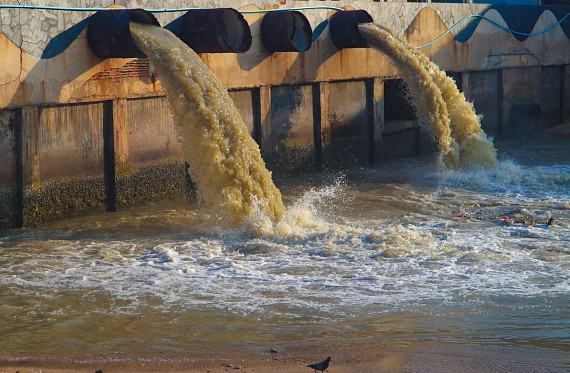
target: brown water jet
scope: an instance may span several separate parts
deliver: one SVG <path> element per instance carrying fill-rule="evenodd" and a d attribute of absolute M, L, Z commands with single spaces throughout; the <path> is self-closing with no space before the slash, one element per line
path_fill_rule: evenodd
<path fill-rule="evenodd" d="M 279 220 L 283 215 L 285 210 L 280 193 L 271 179 L 271 174 L 266 168 L 258 146 L 248 132 L 247 128 L 226 89 L 196 53 L 172 33 L 160 27 L 131 23 L 130 27 L 133 38 L 138 47 L 148 56 L 164 87 L 173 112 L 192 180 L 196 183 L 199 200 L 204 210 L 225 224 L 235 226 L 240 224 L 252 214 L 258 211 L 265 214 L 273 221 Z"/>
<path fill-rule="evenodd" d="M 439 163 L 447 169 L 466 168 L 482 166 L 494 166 L 497 162 L 496 151 L 491 141 L 484 132 L 481 127 L 479 118 L 476 114 L 473 106 L 458 89 L 454 81 L 424 54 L 411 45 L 394 31 L 382 25 L 373 23 L 359 24 L 359 30 L 369 45 L 385 53 L 398 64 L 404 74 L 403 77 L 408 85 L 413 103 L 420 119 L 429 121 L 431 131 L 438 139 L 441 154 Z M 437 101 L 437 106 L 429 105 L 430 100 Z M 440 115 L 434 115 L 433 110 L 439 110 Z M 445 106 L 445 111 L 438 107 Z M 417 79 L 424 79 L 419 83 Z"/>

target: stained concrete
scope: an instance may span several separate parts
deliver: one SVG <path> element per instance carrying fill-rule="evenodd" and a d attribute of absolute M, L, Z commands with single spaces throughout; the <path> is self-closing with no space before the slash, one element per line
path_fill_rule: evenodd
<path fill-rule="evenodd" d="M 481 71 L 464 73 L 462 81 L 462 89 L 467 99 L 473 102 L 477 113 L 482 114 L 481 123 L 483 130 L 488 134 L 494 137 L 501 136 L 502 120 L 502 108 L 500 104 L 502 101 L 502 75 L 501 70 L 492 70 L 488 71 Z"/>
<path fill-rule="evenodd" d="M 5 161 L 0 164 L 0 228 L 43 225 L 51 221 L 102 211 L 109 211 L 189 194 L 192 190 L 176 131 L 159 79 L 147 59 L 115 58 L 102 60 L 93 54 L 85 36 L 92 11 L 1 9 L 0 18 L 0 154 Z M 399 77 L 399 71 L 384 54 L 368 48 L 336 50 L 329 37 L 327 21 L 334 9 L 303 11 L 314 31 L 314 43 L 307 52 L 268 52 L 261 41 L 260 24 L 264 13 L 244 13 L 253 37 L 251 50 L 241 54 L 201 54 L 202 58 L 228 89 L 252 136 L 259 144 L 267 164 L 276 176 L 317 169 L 323 166 L 339 167 L 369 164 L 393 157 L 410 156 L 434 150 L 434 142 L 421 128 L 408 104 L 393 98 L 403 93 L 390 82 Z M 414 45 L 422 45 L 444 34 L 441 40 L 422 49 L 439 67 L 452 72 L 482 118 L 483 129 L 496 138 L 516 138 L 570 120 L 570 44 L 567 25 L 537 36 L 524 39 L 481 19 L 470 19 L 445 34 L 458 20 L 477 12 L 502 25 L 540 31 L 556 22 L 569 7 L 506 7 L 477 4 L 412 3 L 352 1 L 346 9 L 366 9 L 376 21 L 396 30 Z M 103 7 L 116 3 L 130 8 L 231 7 L 247 11 L 278 8 L 278 3 L 253 0 L 138 1 L 80 0 L 39 1 L 35 5 Z M 338 1 L 288 1 L 286 6 L 346 6 Z M 154 13 L 162 25 L 169 28 L 184 12 Z M 539 115 L 530 122 L 517 109 Z M 529 16 L 519 23 L 521 14 Z M 13 2 L 0 0 L 0 5 Z"/>
<path fill-rule="evenodd" d="M 311 85 L 274 86 L 271 90 L 271 111 L 270 115 L 271 131 L 270 141 L 263 147 L 267 165 L 269 169 L 277 173 L 290 174 L 297 170 L 313 170 L 316 165 L 313 122 L 313 91 Z"/>
<path fill-rule="evenodd" d="M 19 154 L 21 154 L 19 134 L 20 110 L 0 110 L 0 158 L 2 161 L 0 163 L 0 229 L 21 225 L 21 191 L 22 187 L 21 182 L 21 172 Z"/>
<path fill-rule="evenodd" d="M 370 140 L 372 133 L 368 117 L 368 110 L 365 81 L 352 81 L 350 82 L 334 82 L 329 85 L 328 100 L 328 128 L 322 129 L 323 135 L 323 162 L 329 166 L 365 165 L 369 163 L 371 147 Z"/>
<path fill-rule="evenodd" d="M 541 71 L 541 67 L 519 67 L 517 68 L 507 69 L 503 70 L 502 76 L 503 92 L 503 102 L 502 106 L 503 118 L 502 136 L 506 138 L 521 137 L 527 136 L 537 129 L 538 121 L 530 115 L 533 107 L 539 106 L 540 98 L 540 91 Z"/>

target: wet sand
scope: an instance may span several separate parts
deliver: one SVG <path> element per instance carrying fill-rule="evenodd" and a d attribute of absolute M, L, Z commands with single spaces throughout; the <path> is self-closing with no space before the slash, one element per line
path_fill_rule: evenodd
<path fill-rule="evenodd" d="M 326 372 L 336 373 L 371 372 L 379 373 L 416 372 L 431 372 L 444 373 L 515 371 L 520 372 L 561 372 L 570 367 L 566 358 L 552 360 L 548 355 L 539 351 L 535 354 L 527 352 L 487 346 L 465 344 L 461 345 L 426 340 L 424 341 L 406 341 L 376 342 L 370 341 L 313 343 L 275 348 L 276 352 L 270 349 L 261 352 L 258 346 L 251 348 L 240 348 L 225 347 L 218 352 L 207 355 L 181 356 L 170 358 L 153 357 L 146 359 L 111 361 L 84 361 L 80 362 L 63 360 L 0 361 L 0 373 L 29 373 L 104 372 L 178 372 L 197 373 L 234 372 L 238 373 L 255 372 L 314 372 L 307 365 L 323 360 L 330 355 L 332 359 L 330 365 Z"/>

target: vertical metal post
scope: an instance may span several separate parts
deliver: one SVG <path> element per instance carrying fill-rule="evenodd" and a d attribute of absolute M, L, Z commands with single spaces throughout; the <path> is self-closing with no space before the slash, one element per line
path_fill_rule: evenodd
<path fill-rule="evenodd" d="M 105 101 L 103 104 L 103 142 L 104 164 L 105 205 L 107 212 L 113 212 L 117 210 L 116 190 L 115 173 L 115 160 L 114 137 L 113 112 L 113 101 Z"/>
<path fill-rule="evenodd" d="M 331 141 L 330 118 L 329 113 L 329 101 L 330 83 L 328 81 L 319 83 L 319 98 L 320 120 L 320 132 L 317 136 L 320 138 L 321 146 L 321 160 L 323 160 L 325 151 L 327 147 Z"/>

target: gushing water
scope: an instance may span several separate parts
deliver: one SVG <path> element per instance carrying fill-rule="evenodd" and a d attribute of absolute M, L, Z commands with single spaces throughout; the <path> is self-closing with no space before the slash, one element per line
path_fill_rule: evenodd
<path fill-rule="evenodd" d="M 226 90 L 197 54 L 170 32 L 160 27 L 130 23 L 131 32 L 137 46 L 147 55 L 158 74 L 167 94 L 190 168 L 190 175 L 197 186 L 198 196 L 205 209 L 224 222 L 234 226 L 240 224 L 255 211 L 260 211 L 274 221 L 279 220 L 284 215 L 284 208 L 279 190 L 273 184 L 270 173 L 266 168 L 257 145 L 248 132 L 246 126 Z"/>
<path fill-rule="evenodd" d="M 369 45 L 385 53 L 396 63 L 403 73 L 403 78 L 409 88 L 411 97 L 420 119 L 430 123 L 432 133 L 437 137 L 440 150 L 440 164 L 448 169 L 465 168 L 480 166 L 494 166 L 497 162 L 496 151 L 491 141 L 481 128 L 479 119 L 475 112 L 472 104 L 467 101 L 463 93 L 459 92 L 453 80 L 446 75 L 443 71 L 426 56 L 408 43 L 395 32 L 382 25 L 371 23 L 359 25 L 359 30 Z"/>

